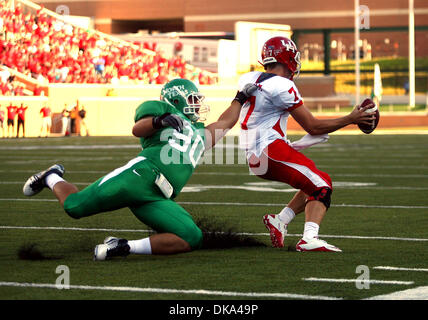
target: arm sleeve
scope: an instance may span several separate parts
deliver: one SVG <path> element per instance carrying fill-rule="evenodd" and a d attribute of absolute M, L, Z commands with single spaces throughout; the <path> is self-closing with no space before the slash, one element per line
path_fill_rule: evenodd
<path fill-rule="evenodd" d="M 134 122 L 136 122 L 141 119 L 147 116 L 159 116 L 167 112 L 168 112 L 166 107 L 165 104 L 157 101 L 147 101 L 143 103 L 138 107 L 137 108 L 135 113 Z"/>

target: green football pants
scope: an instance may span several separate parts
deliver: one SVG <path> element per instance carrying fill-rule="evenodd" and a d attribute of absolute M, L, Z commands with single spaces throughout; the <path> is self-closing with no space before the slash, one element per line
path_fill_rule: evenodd
<path fill-rule="evenodd" d="M 160 233 L 173 233 L 189 243 L 193 250 L 200 247 L 202 243 L 202 232 L 196 224 L 190 214 L 174 201 L 165 198 L 155 183 L 159 170 L 149 161 L 143 157 L 137 157 L 124 166 L 116 169 L 79 192 L 69 195 L 64 204 L 64 210 L 72 217 L 76 219 L 89 216 L 103 212 L 111 211 L 126 207 L 129 207 L 136 217 L 142 222 Z"/>

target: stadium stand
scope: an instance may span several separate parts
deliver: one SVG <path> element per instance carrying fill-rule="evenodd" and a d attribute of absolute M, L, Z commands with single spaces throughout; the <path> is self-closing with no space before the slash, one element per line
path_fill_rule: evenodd
<path fill-rule="evenodd" d="M 119 83 L 140 84 L 163 84 L 177 77 L 189 79 L 201 84 L 213 84 L 217 81 L 215 75 L 193 67 L 187 64 L 181 57 L 177 56 L 167 59 L 156 48 L 156 43 L 130 43 L 93 30 L 84 29 L 67 22 L 54 13 L 34 4 L 30 7 L 25 6 L 18 2 L 14 10 L 0 2 L 0 64 L 20 74 L 1 82 L 2 95 L 26 95 L 26 84 L 19 81 L 20 78 L 29 77 L 37 81 L 31 87 L 29 95 L 40 95 L 40 88 L 50 83 L 84 83 L 115 84 Z"/>

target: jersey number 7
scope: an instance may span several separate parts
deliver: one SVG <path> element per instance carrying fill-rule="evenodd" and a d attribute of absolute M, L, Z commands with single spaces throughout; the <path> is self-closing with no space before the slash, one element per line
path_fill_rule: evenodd
<path fill-rule="evenodd" d="M 250 104 L 249 108 L 243 122 L 241 124 L 241 129 L 244 130 L 248 130 L 247 124 L 249 119 L 249 118 L 253 112 L 255 107 L 256 98 L 255 96 L 251 96 L 249 100 Z"/>

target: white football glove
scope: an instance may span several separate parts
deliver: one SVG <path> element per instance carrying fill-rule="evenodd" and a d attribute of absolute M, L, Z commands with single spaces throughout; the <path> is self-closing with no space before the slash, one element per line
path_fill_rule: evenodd
<path fill-rule="evenodd" d="M 316 144 L 322 143 L 327 141 L 329 138 L 328 134 L 317 135 L 313 135 L 307 134 L 305 136 L 298 140 L 289 144 L 292 148 L 298 151 L 312 146 Z"/>

